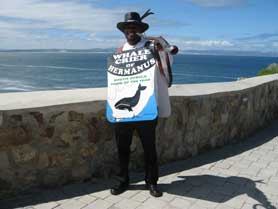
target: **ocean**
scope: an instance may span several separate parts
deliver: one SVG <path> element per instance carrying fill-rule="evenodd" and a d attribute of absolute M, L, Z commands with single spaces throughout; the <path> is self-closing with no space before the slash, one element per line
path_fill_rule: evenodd
<path fill-rule="evenodd" d="M 0 93 L 51 90 L 72 89 L 83 88 L 106 87 L 107 80 L 106 77 L 106 67 L 107 57 L 112 54 L 106 53 L 72 52 L 71 53 L 63 52 L 0 52 Z M 179 54 L 174 57 L 173 72 L 173 84 L 203 83 L 216 82 L 225 82 L 234 81 L 240 78 L 246 78 L 256 76 L 259 70 L 266 67 L 270 64 L 278 61 L 277 57 L 234 56 L 204 55 L 193 55 Z"/>

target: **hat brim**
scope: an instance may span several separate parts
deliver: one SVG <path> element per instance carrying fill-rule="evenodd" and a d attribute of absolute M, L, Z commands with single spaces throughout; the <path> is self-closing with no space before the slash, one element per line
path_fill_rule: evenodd
<path fill-rule="evenodd" d="M 131 22 L 120 22 L 117 24 L 117 28 L 124 33 L 125 28 L 129 25 L 131 24 L 139 26 L 140 33 L 144 33 L 149 27 L 150 26 L 146 23 L 134 21 L 129 21 Z"/>

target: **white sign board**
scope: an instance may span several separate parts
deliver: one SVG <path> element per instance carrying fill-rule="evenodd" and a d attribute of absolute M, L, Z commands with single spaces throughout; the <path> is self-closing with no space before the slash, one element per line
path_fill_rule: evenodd
<path fill-rule="evenodd" d="M 157 104 L 155 94 L 155 77 L 156 61 L 152 52 L 150 49 L 145 47 L 114 54 L 108 59 L 107 80 L 108 78 L 108 91 L 106 111 L 106 116 L 109 122 L 113 123 L 118 122 L 138 121 L 147 120 L 152 120 L 156 118 L 158 114 L 157 109 Z"/>

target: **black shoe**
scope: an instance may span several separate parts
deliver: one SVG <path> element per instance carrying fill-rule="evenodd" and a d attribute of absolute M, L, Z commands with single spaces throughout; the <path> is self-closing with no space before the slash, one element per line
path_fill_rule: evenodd
<path fill-rule="evenodd" d="M 118 185 L 112 188 L 111 187 L 110 193 L 113 195 L 118 195 L 124 192 L 128 189 L 129 185 L 128 183 L 124 182 L 122 183 L 121 183 Z"/>
<path fill-rule="evenodd" d="M 151 184 L 146 184 L 146 188 L 150 191 L 150 194 L 154 197 L 161 197 L 162 196 L 162 192 L 158 190 L 157 185 Z"/>

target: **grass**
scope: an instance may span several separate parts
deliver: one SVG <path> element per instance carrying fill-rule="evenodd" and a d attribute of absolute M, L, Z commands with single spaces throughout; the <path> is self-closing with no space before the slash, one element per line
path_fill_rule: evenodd
<path fill-rule="evenodd" d="M 267 68 L 263 69 L 262 70 L 258 72 L 258 76 L 267 75 L 278 73 L 278 63 L 272 63 L 274 64 L 270 64 Z"/>

